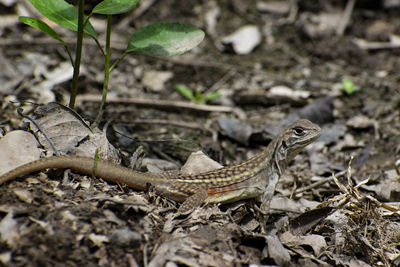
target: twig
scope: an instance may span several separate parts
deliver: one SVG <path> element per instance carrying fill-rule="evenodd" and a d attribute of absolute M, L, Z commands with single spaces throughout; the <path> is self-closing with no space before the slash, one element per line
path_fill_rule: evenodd
<path fill-rule="evenodd" d="M 290 3 L 290 9 L 289 14 L 287 18 L 287 22 L 290 23 L 294 23 L 296 19 L 298 12 L 299 9 L 298 4 L 296 0 L 290 0 L 289 5 Z"/>
<path fill-rule="evenodd" d="M 365 195 L 359 192 L 358 189 L 369 182 L 369 178 L 366 179 L 360 182 L 356 185 L 354 185 L 350 175 L 352 175 L 351 170 L 351 163 L 353 159 L 353 155 L 349 161 L 349 165 L 347 171 L 343 171 L 344 173 L 347 172 L 347 187 L 338 180 L 336 175 L 332 177 L 337 185 L 343 193 L 328 200 L 318 206 L 326 206 L 331 203 L 338 202 L 333 211 L 334 212 L 342 207 L 350 201 L 352 204 L 364 202 L 368 200 L 372 202 L 376 205 L 380 207 L 388 210 L 397 214 L 400 212 L 400 208 L 392 206 L 386 203 L 383 203 L 371 196 Z"/>
<path fill-rule="evenodd" d="M 133 124 L 151 124 L 170 125 L 185 128 L 199 130 L 213 134 L 213 130 L 207 127 L 201 125 L 197 123 L 192 123 L 180 121 L 163 120 L 157 119 L 149 119 L 147 120 L 138 120 L 120 121 L 119 120 L 117 124 L 122 124 L 126 125 Z"/>
<path fill-rule="evenodd" d="M 308 191 L 314 188 L 316 188 L 323 184 L 327 183 L 333 180 L 336 178 L 343 176 L 345 173 L 346 175 L 347 170 L 344 170 L 323 180 L 318 181 L 310 185 L 303 187 L 300 188 L 294 191 L 293 195 L 305 192 L 306 191 Z M 287 194 L 282 194 L 285 196 L 289 196 L 293 193 L 285 193 Z"/>
<path fill-rule="evenodd" d="M 360 49 L 367 50 L 389 49 L 399 48 L 400 46 L 400 44 L 398 43 L 386 42 L 371 42 L 361 39 L 357 38 L 353 38 L 353 43 L 355 43 Z"/>
<path fill-rule="evenodd" d="M 151 150 L 157 154 L 157 155 L 166 160 L 173 163 L 180 168 L 182 165 L 176 160 L 175 160 L 171 157 L 165 153 L 161 150 L 154 146 L 150 149 L 153 149 Z"/>
<path fill-rule="evenodd" d="M 200 105 L 188 102 L 167 100 L 145 99 L 122 98 L 109 96 L 107 100 L 108 103 L 119 103 L 130 104 L 148 107 L 163 108 L 167 108 L 165 109 L 171 108 L 180 110 L 184 109 L 188 110 L 210 112 L 224 112 L 228 113 L 232 112 L 236 113 L 237 112 L 241 112 L 236 108 L 226 106 Z M 101 95 L 88 94 L 78 95 L 78 101 L 97 102 L 101 101 Z"/>
<path fill-rule="evenodd" d="M 226 83 L 232 76 L 236 74 L 236 70 L 234 69 L 230 69 L 222 78 L 215 83 L 208 89 L 204 92 L 214 92 L 216 91 Z"/>
<path fill-rule="evenodd" d="M 399 213 L 400 212 L 400 208 L 392 206 L 386 203 L 383 203 L 379 201 L 375 198 L 371 196 L 367 195 L 368 196 L 364 196 L 368 199 L 376 204 L 380 207 L 395 213 Z"/>
<path fill-rule="evenodd" d="M 348 1 L 345 8 L 344 13 L 341 20 L 340 21 L 337 29 L 336 32 L 338 36 L 342 36 L 344 32 L 344 31 L 348 24 L 353 10 L 355 4 L 355 0 L 348 0 Z"/>

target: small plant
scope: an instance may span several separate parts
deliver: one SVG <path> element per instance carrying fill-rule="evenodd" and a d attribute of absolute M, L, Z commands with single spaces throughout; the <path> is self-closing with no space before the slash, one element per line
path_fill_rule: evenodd
<path fill-rule="evenodd" d="M 175 87 L 181 94 L 193 102 L 197 104 L 204 104 L 209 101 L 217 98 L 221 96 L 222 95 L 218 92 L 212 92 L 205 95 L 202 93 L 201 92 L 197 92 L 193 93 L 191 89 L 186 86 L 182 84 L 176 84 Z"/>
<path fill-rule="evenodd" d="M 355 85 L 354 84 L 352 80 L 348 79 L 343 79 L 342 82 L 340 89 L 344 91 L 345 93 L 349 95 L 352 94 L 357 91 L 360 90 L 360 87 Z"/>
<path fill-rule="evenodd" d="M 61 42 L 66 49 L 74 69 L 74 73 L 72 83 L 71 96 L 69 106 L 74 108 L 78 85 L 78 80 L 82 51 L 83 38 L 84 33 L 94 39 L 105 59 L 104 79 L 103 88 L 103 97 L 96 122 L 101 114 L 106 100 L 109 78 L 109 74 L 128 53 L 143 53 L 158 56 L 171 56 L 185 53 L 198 45 L 204 38 L 204 32 L 192 26 L 178 23 L 168 22 L 157 22 L 138 29 L 131 35 L 128 41 L 126 49 L 114 63 L 110 65 L 111 27 L 111 21 L 112 15 L 124 13 L 132 9 L 138 2 L 138 0 L 106 0 L 102 1 L 95 6 L 87 16 L 84 15 L 84 0 L 78 0 L 78 9 L 72 5 L 63 0 L 29 0 L 36 9 L 45 17 L 59 25 L 77 32 L 76 54 L 74 60 L 65 41 L 49 26 L 44 22 L 38 19 L 29 17 L 19 17 L 20 21 L 24 23 L 40 30 L 57 40 Z M 93 14 L 107 15 L 106 43 L 104 49 L 98 40 L 96 31 L 89 21 Z"/>

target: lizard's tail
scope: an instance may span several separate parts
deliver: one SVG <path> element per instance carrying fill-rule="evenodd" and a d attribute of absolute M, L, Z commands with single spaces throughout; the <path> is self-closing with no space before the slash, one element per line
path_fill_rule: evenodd
<path fill-rule="evenodd" d="M 94 159 L 89 157 L 67 156 L 54 156 L 56 157 L 45 158 L 28 163 L 14 169 L 0 176 L 0 185 L 15 178 L 37 171 L 43 170 L 49 168 L 70 169 L 89 175 L 93 175 L 94 169 Z M 103 160 L 98 160 L 95 175 L 105 180 L 117 183 L 125 184 L 131 187 L 141 190 L 146 190 L 149 183 L 155 182 L 157 179 L 157 175 L 138 172 Z"/>

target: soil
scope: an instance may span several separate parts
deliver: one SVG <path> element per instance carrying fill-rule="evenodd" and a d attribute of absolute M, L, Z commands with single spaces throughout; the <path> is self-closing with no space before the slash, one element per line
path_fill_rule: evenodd
<path fill-rule="evenodd" d="M 162 159 L 178 168 L 183 165 L 191 152 L 201 149 L 222 165 L 236 164 L 260 152 L 282 126 L 292 118 L 305 117 L 319 124 L 324 132 L 319 141 L 296 157 L 282 177 L 275 194 L 277 200 L 269 216 L 262 222 L 257 215 L 257 203 L 251 200 L 223 205 L 205 205 L 184 216 L 175 216 L 178 203 L 156 195 L 150 190 L 146 192 L 92 178 L 79 173 L 57 170 L 34 173 L 0 186 L 0 263 L 6 266 L 238 266 L 246 265 L 327 266 L 395 266 L 400 262 L 399 186 L 400 168 L 400 50 L 395 38 L 400 37 L 400 5 L 388 6 L 390 1 L 357 1 L 343 34 L 337 32 L 338 23 L 331 20 L 323 27 L 316 27 L 316 16 L 339 14 L 343 20 L 347 1 L 299 1 L 297 13 L 291 19 L 290 12 L 262 11 L 259 0 L 248 4 L 241 1 L 167 1 L 154 1 L 142 14 L 129 13 L 113 17 L 112 62 L 125 50 L 127 37 L 137 28 L 158 21 L 175 21 L 199 27 L 207 33 L 204 41 L 196 48 L 184 55 L 166 58 L 129 54 L 110 76 L 109 99 L 118 99 L 107 104 L 99 127 L 107 127 L 108 140 L 127 158 L 142 145 L 146 159 Z M 23 128 L 23 120 L 15 110 L 21 106 L 28 115 L 37 105 L 55 101 L 68 104 L 71 78 L 58 80 L 46 91 L 34 89 L 43 81 L 57 78 L 45 76 L 70 61 L 63 47 L 46 35 L 17 21 L 21 2 L 8 5 L 0 2 L 0 16 L 12 22 L 0 27 L 0 60 L 4 69 L 0 77 L 3 86 L 0 90 L 0 131 L 4 133 Z M 103 76 L 103 58 L 93 41 L 85 38 L 79 94 L 88 97 L 77 102 L 76 111 L 92 123 L 98 112 L 99 100 L 87 100 L 94 95 L 101 95 Z M 203 95 L 217 90 L 222 96 L 207 103 L 211 106 L 222 105 L 231 107 L 230 112 L 208 112 L 193 108 L 185 109 L 174 106 L 140 105 L 118 102 L 122 99 L 140 99 L 180 101 L 190 102 L 175 89 L 175 84 L 182 84 Z M 229 47 L 223 47 L 221 39 L 246 24 L 257 25 L 262 35 L 262 41 L 248 54 L 238 55 Z M 158 89 L 144 82 L 144 75 L 150 71 L 163 71 L 173 75 Z M 72 48 L 74 43 L 74 33 L 52 24 Z M 206 25 L 207 12 L 220 10 L 214 27 Z M 384 48 L 361 48 L 357 40 L 388 45 Z M 358 90 L 348 93 L 341 89 L 344 79 L 350 80 Z M 104 36 L 105 16 L 95 16 L 100 36 Z M 291 91 L 285 96 L 271 96 L 272 88 L 284 87 Z M 223 128 L 221 122 L 231 118 L 235 126 L 231 129 Z M 331 175 L 342 172 L 346 173 L 335 182 Z M 234 137 L 245 128 L 250 130 L 239 138 Z M 277 1 L 284 7 L 295 1 Z M 93 8 L 92 1 L 87 1 L 86 10 Z M 311 201 L 322 206 L 308 206 Z"/>

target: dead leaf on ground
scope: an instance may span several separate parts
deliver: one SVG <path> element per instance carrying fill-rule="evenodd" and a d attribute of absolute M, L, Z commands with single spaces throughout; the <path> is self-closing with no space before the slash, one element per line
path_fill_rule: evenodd
<path fill-rule="evenodd" d="M 99 152 L 99 157 L 105 159 L 117 162 L 119 161 L 118 152 L 107 139 L 105 132 L 100 131 L 99 129 L 90 127 L 87 122 L 82 119 L 77 113 L 62 105 L 54 102 L 39 107 L 32 116 L 32 118 L 40 128 L 39 130 L 34 123 L 30 122 L 31 129 L 36 133 L 41 144 L 48 150 L 58 154 L 75 154 L 94 158 L 97 148 Z"/>

